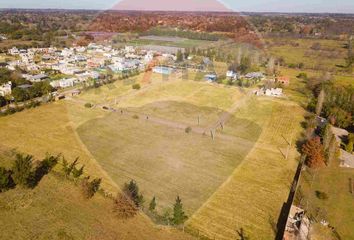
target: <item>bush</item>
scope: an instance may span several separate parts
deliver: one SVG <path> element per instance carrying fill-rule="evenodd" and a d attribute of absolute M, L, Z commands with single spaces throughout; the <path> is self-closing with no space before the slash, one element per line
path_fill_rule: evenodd
<path fill-rule="evenodd" d="M 138 211 L 138 207 L 135 206 L 134 202 L 127 197 L 123 194 L 118 194 L 118 195 L 113 201 L 113 212 L 118 216 L 116 217 L 125 219 L 130 218 L 136 215 Z"/>
<path fill-rule="evenodd" d="M 89 178 L 90 177 L 87 177 L 83 179 L 81 184 L 82 190 L 82 192 L 85 198 L 89 199 L 93 197 L 95 193 L 99 190 L 101 182 L 101 179 L 99 178 L 97 178 L 91 181 L 90 183 Z"/>
<path fill-rule="evenodd" d="M 318 191 L 319 190 L 315 191 L 316 197 L 319 199 L 324 200 L 328 199 L 328 195 L 324 192 Z"/>
<path fill-rule="evenodd" d="M 139 119 L 139 116 L 135 114 L 135 115 L 132 116 L 133 119 Z"/>
<path fill-rule="evenodd" d="M 138 90 L 141 88 L 140 84 L 133 84 L 132 87 L 133 89 Z"/>
<path fill-rule="evenodd" d="M 17 154 L 12 169 L 13 173 L 12 176 L 14 181 L 16 185 L 19 185 L 23 187 L 28 187 L 29 181 L 31 177 L 32 165 L 32 161 L 33 157 L 29 155 L 25 156 L 21 154 Z"/>
<path fill-rule="evenodd" d="M 92 108 L 93 105 L 90 103 L 86 103 L 84 106 L 87 108 Z"/>
<path fill-rule="evenodd" d="M 189 126 L 185 128 L 185 132 L 187 133 L 190 133 L 192 130 L 193 129 Z"/>

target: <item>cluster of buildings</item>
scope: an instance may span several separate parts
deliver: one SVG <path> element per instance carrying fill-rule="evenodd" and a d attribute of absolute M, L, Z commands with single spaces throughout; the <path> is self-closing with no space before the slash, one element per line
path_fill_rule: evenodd
<path fill-rule="evenodd" d="M 153 61 L 155 57 L 159 57 L 165 60 L 175 60 L 175 56 L 171 54 L 158 52 L 151 50 L 138 49 L 131 46 L 127 46 L 122 49 L 115 49 L 110 46 L 105 46 L 92 43 L 85 47 L 77 47 L 58 49 L 54 47 L 46 48 L 41 48 L 19 49 L 15 47 L 8 50 L 8 54 L 15 56 L 15 60 L 8 62 L 6 67 L 12 70 L 19 68 L 27 72 L 26 74 L 23 74 L 23 78 L 33 83 L 49 80 L 51 85 L 56 88 L 61 88 L 70 87 L 80 83 L 85 82 L 90 79 L 99 79 L 100 75 L 110 69 L 114 73 L 135 71 L 143 71 Z M 53 80 L 48 72 L 54 72 L 64 77 Z"/>

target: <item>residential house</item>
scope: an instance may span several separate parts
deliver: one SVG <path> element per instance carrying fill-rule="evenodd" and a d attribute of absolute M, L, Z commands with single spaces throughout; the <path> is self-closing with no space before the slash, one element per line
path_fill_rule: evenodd
<path fill-rule="evenodd" d="M 24 78 L 29 81 L 34 82 L 40 82 L 48 79 L 48 75 L 44 74 L 38 74 L 36 75 L 23 75 Z"/>
<path fill-rule="evenodd" d="M 245 76 L 245 78 L 252 79 L 262 79 L 264 78 L 264 74 L 261 72 L 250 72 L 252 73 L 247 73 Z"/>
<path fill-rule="evenodd" d="M 284 85 L 289 85 L 290 81 L 290 78 L 287 76 L 279 76 L 281 77 L 277 77 L 277 79 L 276 79 L 278 83 L 280 83 Z"/>
<path fill-rule="evenodd" d="M 232 79 L 233 79 L 233 80 L 238 78 L 238 77 L 237 73 L 231 70 L 229 71 L 227 71 L 226 76 L 227 78 Z"/>
<path fill-rule="evenodd" d="M 12 91 L 12 84 L 10 80 L 9 82 L 4 84 L 0 85 L 0 96 L 3 96 L 10 95 Z"/>
<path fill-rule="evenodd" d="M 279 97 L 283 95 L 283 90 L 280 88 L 271 88 L 269 89 L 263 88 L 260 89 L 254 92 L 257 96 L 261 96 L 264 95 L 274 97 Z"/>
<path fill-rule="evenodd" d="M 169 75 L 174 71 L 173 68 L 162 66 L 157 66 L 153 68 L 152 71 L 152 72 L 165 75 Z"/>
<path fill-rule="evenodd" d="M 71 87 L 75 85 L 75 83 L 79 80 L 76 78 L 71 78 L 65 79 L 65 78 L 63 79 L 50 82 L 50 85 L 55 88 L 62 88 Z"/>
<path fill-rule="evenodd" d="M 204 77 L 205 80 L 209 82 L 215 82 L 217 79 L 217 75 L 215 74 L 206 74 Z"/>

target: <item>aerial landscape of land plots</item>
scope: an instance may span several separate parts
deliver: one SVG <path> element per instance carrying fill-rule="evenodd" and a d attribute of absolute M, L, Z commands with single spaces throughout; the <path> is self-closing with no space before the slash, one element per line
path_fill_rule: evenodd
<path fill-rule="evenodd" d="M 103 176 L 103 188 L 109 192 L 120 188 L 129 180 L 136 180 L 147 202 L 155 195 L 158 200 L 157 212 L 169 211 L 177 194 L 183 199 L 186 212 L 191 219 L 186 223 L 191 232 L 198 228 L 201 234 L 209 237 L 228 238 L 235 235 L 235 228 L 244 228 L 253 236 L 263 236 L 259 239 L 268 239 L 274 236 L 271 223 L 267 221 L 262 223 L 261 219 L 277 220 L 282 204 L 286 199 L 292 179 L 292 175 L 297 163 L 293 141 L 298 133 L 303 113 L 300 107 L 294 103 L 283 99 L 257 98 L 247 91 L 242 91 L 237 87 L 218 85 L 172 77 L 168 80 L 154 74 L 150 83 L 144 83 L 144 73 L 127 81 L 123 80 L 95 89 L 89 90 L 78 96 L 0 119 L 0 131 L 5 133 L 5 137 L 1 144 L 6 147 L 38 156 L 43 156 L 46 152 L 61 153 L 71 160 L 80 156 L 80 161 L 93 176 Z M 131 84 L 138 81 L 143 87 L 139 90 L 132 90 Z M 89 109 L 83 106 L 88 101 L 95 106 Z"/>

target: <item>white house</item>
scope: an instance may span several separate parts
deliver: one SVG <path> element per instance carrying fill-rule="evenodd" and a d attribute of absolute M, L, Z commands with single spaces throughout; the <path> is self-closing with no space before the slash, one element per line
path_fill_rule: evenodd
<path fill-rule="evenodd" d="M 280 88 L 270 88 L 272 89 L 268 89 L 265 91 L 265 95 L 268 96 L 272 96 L 277 97 L 282 96 L 283 92 L 282 94 L 282 89 Z"/>
<path fill-rule="evenodd" d="M 18 55 L 19 54 L 19 50 L 15 47 L 14 47 L 10 49 L 9 48 L 8 53 L 11 55 Z"/>
<path fill-rule="evenodd" d="M 237 79 L 237 73 L 231 70 L 229 71 L 227 71 L 226 76 L 231 79 Z"/>
<path fill-rule="evenodd" d="M 73 85 L 78 81 L 77 78 L 69 78 L 67 79 L 63 79 L 50 82 L 50 85 L 55 88 L 60 88 L 58 87 L 63 88 L 75 86 Z"/>
<path fill-rule="evenodd" d="M 40 82 L 45 80 L 48 79 L 48 75 L 44 74 L 30 75 L 25 75 L 27 74 L 23 75 L 24 78 L 29 81 L 34 82 Z"/>
<path fill-rule="evenodd" d="M 11 92 L 12 84 L 10 80 L 8 83 L 1 85 L 0 86 L 0 95 L 3 96 L 10 95 L 12 91 Z"/>
<path fill-rule="evenodd" d="M 279 97 L 283 95 L 283 90 L 280 88 L 273 88 L 269 89 L 261 88 L 261 89 L 254 92 L 257 96 L 261 96 L 264 95 L 274 97 Z"/>

